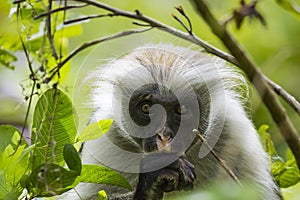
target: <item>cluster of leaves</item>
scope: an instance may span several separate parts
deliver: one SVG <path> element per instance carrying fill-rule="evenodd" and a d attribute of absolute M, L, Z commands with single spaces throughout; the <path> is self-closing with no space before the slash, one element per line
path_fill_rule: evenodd
<path fill-rule="evenodd" d="M 30 198 L 37 197 L 45 197 L 59 195 L 75 187 L 79 182 L 83 182 L 113 185 L 131 189 L 130 185 L 124 177 L 112 170 L 103 166 L 97 165 L 82 164 L 78 152 L 74 146 L 78 147 L 83 142 L 97 138 L 109 130 L 112 120 L 110 119 L 97 122 L 90 125 L 77 137 L 76 116 L 72 106 L 71 101 L 61 90 L 55 89 L 48 89 L 39 99 L 35 108 L 32 127 L 31 144 L 29 145 L 21 138 L 21 134 L 15 127 L 8 125 L 4 125 L 0 126 L 1 141 L 0 142 L 0 199 L 16 199 L 20 196 L 24 189 L 26 189 Z"/>
<path fill-rule="evenodd" d="M 294 185 L 300 182 L 300 172 L 296 162 L 295 158 L 290 149 L 287 149 L 286 154 L 286 161 L 281 157 L 277 153 L 272 141 L 270 135 L 267 131 L 269 127 L 268 125 L 262 125 L 259 129 L 258 131 L 260 136 L 261 141 L 266 152 L 269 154 L 271 162 L 271 171 L 276 181 L 281 188 L 286 188 Z"/>
<path fill-rule="evenodd" d="M 10 18 L 1 18 L 0 27 L 3 31 L 0 35 L 0 65 L 11 69 L 15 69 L 14 62 L 18 59 L 14 52 L 22 51 L 28 56 L 27 61 L 32 66 L 30 79 L 34 79 L 40 83 L 47 83 L 51 80 L 47 76 L 49 75 L 49 71 L 59 64 L 67 53 L 67 49 L 66 46 L 69 38 L 71 37 L 80 35 L 81 31 L 81 24 L 73 24 L 68 26 L 64 26 L 65 13 L 60 12 L 51 14 L 51 18 L 47 18 L 45 15 L 49 9 L 48 1 L 38 1 L 29 0 L 25 1 L 16 1 L 15 5 L 3 2 L 4 7 L 0 9 Z M 69 68 L 69 63 L 66 63 L 64 68 L 60 73 L 62 74 L 67 72 Z M 57 9 L 60 5 L 53 1 L 52 9 Z"/>
<path fill-rule="evenodd" d="M 0 126 L 0 133 L 1 137 L 0 146 L 0 199 L 16 199 L 20 196 L 32 198 L 37 197 L 47 197 L 61 194 L 75 187 L 78 183 L 83 182 L 113 185 L 131 189 L 130 184 L 119 174 L 103 166 L 97 165 L 82 165 L 78 150 L 83 142 L 97 138 L 109 130 L 112 120 L 104 120 L 90 125 L 77 136 L 77 117 L 71 101 L 61 90 L 57 89 L 55 82 L 53 89 L 49 89 L 40 96 L 35 106 L 31 129 L 30 141 L 26 142 L 17 128 L 7 125 Z M 62 60 L 67 53 L 66 46 L 69 37 L 81 34 L 81 25 L 74 25 L 64 26 L 66 13 L 60 12 L 47 14 L 48 10 L 56 10 L 62 5 L 53 1 L 39 1 L 27 0 L 25 1 L 13 1 L 17 3 L 9 10 L 9 4 L 5 3 L 5 12 L 10 14 L 10 19 L 6 19 L 8 23 L 14 23 L 17 29 L 8 29 L 0 35 L 0 65 L 13 69 L 13 61 L 18 60 L 14 53 L 21 50 L 25 53 L 30 73 L 31 90 L 30 95 L 26 95 L 25 99 L 29 101 L 28 112 L 34 94 L 40 94 L 41 84 L 46 84 L 46 89 L 53 79 L 49 77 L 52 71 Z M 105 192 L 101 191 L 98 198 L 105 198 Z M 60 70 L 57 78 L 63 77 L 64 72 Z M 63 69 L 68 69 L 67 63 Z M 1 22 L 0 26 L 6 26 Z"/>

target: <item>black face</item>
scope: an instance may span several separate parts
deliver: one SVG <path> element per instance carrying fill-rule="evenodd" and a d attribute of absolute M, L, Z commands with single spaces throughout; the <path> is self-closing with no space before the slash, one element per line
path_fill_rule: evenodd
<path fill-rule="evenodd" d="M 134 92 L 130 100 L 129 107 L 129 112 L 132 119 L 138 126 L 146 126 L 153 122 L 153 119 L 159 119 L 159 121 L 163 121 L 161 125 L 157 125 L 157 129 L 154 134 L 153 132 L 151 137 L 145 138 L 143 140 L 143 147 L 145 151 L 150 152 L 148 151 L 160 150 L 169 144 L 177 133 L 177 132 L 182 121 L 186 121 L 190 120 L 193 116 L 193 109 L 189 105 L 188 101 L 188 97 L 183 97 L 185 103 L 180 104 L 175 94 L 167 88 L 163 86 L 156 84 L 150 84 L 145 86 L 144 86 Z M 163 107 L 165 112 L 155 112 L 153 108 L 158 105 Z M 165 115 L 163 116 L 157 116 L 159 115 Z"/>

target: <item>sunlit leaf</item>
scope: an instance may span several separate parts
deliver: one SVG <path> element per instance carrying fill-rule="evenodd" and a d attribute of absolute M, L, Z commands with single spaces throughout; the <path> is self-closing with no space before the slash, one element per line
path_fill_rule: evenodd
<path fill-rule="evenodd" d="M 36 147 L 33 153 L 32 159 L 33 165 L 33 169 L 42 164 L 48 162 L 56 163 L 57 164 L 61 164 L 64 162 L 63 155 L 63 148 L 66 143 L 74 143 L 76 132 L 76 126 L 74 113 L 71 101 L 63 92 L 57 89 L 49 89 L 40 97 L 36 105 L 33 118 L 31 142 L 32 144 L 36 144 Z"/>
<path fill-rule="evenodd" d="M 106 192 L 103 190 L 102 190 L 98 192 L 98 200 L 108 200 L 108 198 Z"/>
<path fill-rule="evenodd" d="M 82 142 L 95 139 L 98 138 L 104 134 L 109 130 L 111 125 L 113 121 L 112 119 L 105 119 L 107 120 L 103 120 L 96 122 L 95 122 L 87 126 L 81 133 L 78 137 L 77 141 Z"/>
<path fill-rule="evenodd" d="M 258 133 L 260 137 L 260 140 L 263 146 L 265 151 L 271 156 L 273 156 L 277 155 L 277 153 L 275 149 L 274 145 L 271 139 L 270 134 L 266 131 L 270 128 L 269 127 L 268 125 L 261 125 L 259 128 Z"/>
<path fill-rule="evenodd" d="M 127 180 L 121 175 L 113 170 L 110 169 L 106 167 L 98 165 L 83 165 L 82 168 L 82 172 L 80 178 L 79 176 L 79 181 L 81 182 L 94 183 L 101 184 L 105 184 L 117 186 L 129 189 L 131 190 L 131 187 Z"/>
<path fill-rule="evenodd" d="M 26 173 L 28 169 L 29 159 L 29 154 L 33 147 L 31 146 L 29 147 L 23 139 L 19 146 L 18 146 L 21 136 L 19 132 L 15 127 L 8 125 L 1 125 L 0 128 L 0 188 L 0 199 L 16 199 L 21 194 L 22 190 L 20 183 L 22 176 Z"/>
<path fill-rule="evenodd" d="M 287 163 L 285 167 L 285 169 L 276 180 L 278 180 L 279 186 L 283 188 L 289 187 L 294 185 L 299 182 L 300 179 L 299 170 L 296 165 L 296 163 Z"/>
<path fill-rule="evenodd" d="M 262 144 L 265 150 L 269 155 L 271 159 L 271 172 L 279 186 L 283 188 L 288 187 L 294 185 L 300 181 L 300 175 L 299 170 L 297 166 L 296 161 L 292 153 L 288 148 L 287 153 L 287 161 L 285 162 L 277 153 L 274 146 L 269 133 L 267 131 L 269 127 L 268 125 L 262 125 L 259 129 L 258 131 L 260 138 Z"/>

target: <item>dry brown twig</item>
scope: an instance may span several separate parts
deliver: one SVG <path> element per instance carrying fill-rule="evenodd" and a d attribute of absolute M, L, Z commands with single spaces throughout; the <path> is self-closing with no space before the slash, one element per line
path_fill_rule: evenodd
<path fill-rule="evenodd" d="M 196 135 L 201 141 L 209 150 L 210 152 L 215 158 L 218 162 L 228 174 L 228 175 L 240 185 L 242 185 L 238 178 L 237 177 L 234 173 L 229 167 L 224 160 L 220 158 L 210 145 L 208 143 L 206 140 L 197 129 L 193 129 L 193 131 Z"/>
<path fill-rule="evenodd" d="M 152 29 L 152 27 L 149 28 L 134 30 L 123 31 L 115 34 L 88 42 L 85 43 L 78 47 L 74 50 L 63 60 L 55 67 L 50 70 L 51 76 L 47 78 L 44 82 L 46 83 L 50 81 L 60 70 L 69 60 L 82 51 L 89 47 L 96 45 L 100 43 L 118 38 L 123 37 L 134 34 L 148 31 Z"/>

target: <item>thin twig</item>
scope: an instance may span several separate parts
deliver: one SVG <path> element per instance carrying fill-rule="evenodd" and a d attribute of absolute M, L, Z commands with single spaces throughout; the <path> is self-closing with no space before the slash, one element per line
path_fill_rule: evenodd
<path fill-rule="evenodd" d="M 52 1 L 53 0 L 48 0 L 48 14 L 46 18 L 47 35 L 50 45 L 51 53 L 52 51 L 52 55 L 57 61 L 58 57 L 55 46 L 54 41 L 53 34 L 52 36 L 51 20 Z"/>
<path fill-rule="evenodd" d="M 134 34 L 138 33 L 142 33 L 148 31 L 152 29 L 152 27 L 145 29 L 134 30 L 124 31 L 117 33 L 113 35 L 107 36 L 96 40 L 90 41 L 92 42 L 87 42 L 78 47 L 74 50 L 63 60 L 55 67 L 50 70 L 50 73 L 52 73 L 50 77 L 46 79 L 46 82 L 49 82 L 60 70 L 68 61 L 80 52 L 86 49 L 87 48 L 103 42 L 118 38 Z"/>
<path fill-rule="evenodd" d="M 110 13 L 109 14 L 93 15 L 88 16 L 74 19 L 65 21 L 64 24 L 65 25 L 71 24 L 73 23 L 77 23 L 81 21 L 85 21 L 87 20 L 96 18 L 109 17 L 118 16 Z"/>
<path fill-rule="evenodd" d="M 179 22 L 184 29 L 191 34 L 192 34 L 191 30 L 175 15 L 172 13 L 171 12 L 171 16 L 178 22 Z"/>
<path fill-rule="evenodd" d="M 33 17 L 35 18 L 32 19 L 36 20 L 41 19 L 39 18 L 45 17 L 50 14 L 57 13 L 55 12 L 65 11 L 71 9 L 78 8 L 82 8 L 86 6 L 88 6 L 88 4 L 84 4 L 80 5 L 72 5 L 68 6 L 60 7 L 56 9 L 51 10 L 48 12 L 44 12 L 39 14 Z"/>
<path fill-rule="evenodd" d="M 143 27 L 153 27 L 149 24 L 146 24 L 137 22 L 132 22 L 132 24 Z"/>
<path fill-rule="evenodd" d="M 272 87 L 274 91 L 286 101 L 298 114 L 300 117 L 300 104 L 292 95 L 287 92 L 280 86 L 275 83 L 266 77 L 264 77 L 266 82 Z"/>
<path fill-rule="evenodd" d="M 299 136 L 296 130 L 288 116 L 284 108 L 281 104 L 277 98 L 275 94 L 270 88 L 261 72 L 258 69 L 258 68 L 250 58 L 245 52 L 238 44 L 226 29 L 226 27 L 219 23 L 217 19 L 215 18 L 206 4 L 203 0 L 192 0 L 195 4 L 196 9 L 202 17 L 210 27 L 212 31 L 223 43 L 237 60 L 240 63 L 239 67 L 245 72 L 249 79 L 255 87 L 264 103 L 270 112 L 273 119 L 279 128 L 283 137 L 292 151 L 295 157 L 297 162 L 298 168 L 300 168 L 300 143 Z"/>
<path fill-rule="evenodd" d="M 224 160 L 220 158 L 217 154 L 208 143 L 206 140 L 200 133 L 197 129 L 193 129 L 193 131 L 201 141 L 209 150 L 219 163 L 229 175 L 232 179 L 236 181 L 239 185 L 242 185 L 238 178 L 237 177 L 234 173 L 229 167 Z"/>
<path fill-rule="evenodd" d="M 187 20 L 189 27 L 190 28 L 186 28 L 187 32 L 191 35 L 193 34 L 192 26 L 190 18 L 188 17 L 184 10 L 182 6 L 178 6 L 174 8 Z"/>
<path fill-rule="evenodd" d="M 33 82 L 29 99 L 29 101 L 26 112 L 24 121 L 21 132 L 21 137 L 16 148 L 16 149 L 11 156 L 15 154 L 17 151 L 22 142 L 24 134 L 25 129 L 28 121 L 30 111 L 32 103 L 33 96 L 36 85 L 37 78 L 36 80 L 34 69 L 33 71 L 32 63 L 30 60 L 28 52 L 22 37 L 20 32 L 18 31 L 20 42 L 21 40 L 22 47 L 25 54 L 26 60 L 31 74 L 30 75 L 31 79 Z M 17 26 L 20 27 L 19 22 L 19 16 L 20 8 L 20 4 L 18 4 L 17 9 Z M 20 30 L 22 29 L 17 29 Z"/>

